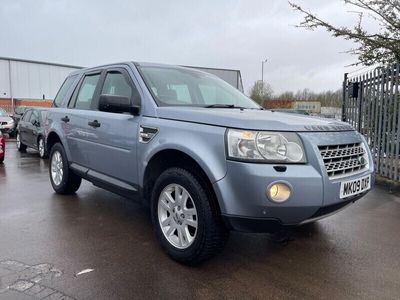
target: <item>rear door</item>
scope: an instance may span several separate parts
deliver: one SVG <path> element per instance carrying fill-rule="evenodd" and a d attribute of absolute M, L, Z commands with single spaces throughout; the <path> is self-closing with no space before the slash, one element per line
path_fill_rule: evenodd
<path fill-rule="evenodd" d="M 26 127 L 29 122 L 32 111 L 33 110 L 26 110 L 24 114 L 19 123 L 18 128 L 21 143 L 26 144 L 27 144 L 27 127 Z"/>
<path fill-rule="evenodd" d="M 33 109 L 28 122 L 25 123 L 26 134 L 25 135 L 26 140 L 26 144 L 30 146 L 31 147 L 36 148 L 37 140 L 38 130 L 40 126 L 40 120 L 39 111 L 35 109 Z"/>
<path fill-rule="evenodd" d="M 99 176 L 105 180 L 129 190 L 138 182 L 136 154 L 139 116 L 134 116 L 128 113 L 117 113 L 103 112 L 98 110 L 98 102 L 96 102 L 95 109 L 87 113 L 90 122 L 97 122 L 98 126 L 90 126 L 89 131 L 88 140 L 92 142 L 88 144 L 90 167 L 95 176 Z M 109 68 L 105 72 L 100 94 L 105 94 L 123 96 L 129 98 L 132 105 L 140 105 L 140 97 L 136 83 L 129 74 L 127 69 L 123 67 L 117 68 Z"/>
<path fill-rule="evenodd" d="M 101 70 L 96 71 L 84 74 L 73 94 L 68 105 L 69 109 L 65 109 L 65 115 L 60 115 L 64 130 L 71 158 L 70 157 L 71 162 L 83 167 L 87 167 L 89 166 L 90 136 L 91 133 L 88 124 L 88 112 L 93 108 L 94 100 L 98 95 L 99 91 L 99 84 L 101 76 Z"/>

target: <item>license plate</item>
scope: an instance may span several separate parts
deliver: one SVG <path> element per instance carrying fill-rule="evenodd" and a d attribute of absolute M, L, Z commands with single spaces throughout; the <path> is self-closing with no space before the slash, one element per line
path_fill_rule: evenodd
<path fill-rule="evenodd" d="M 356 195 L 370 189 L 371 187 L 371 177 L 372 176 L 368 175 L 367 176 L 347 181 L 341 182 L 340 191 L 340 197 L 341 199 Z"/>

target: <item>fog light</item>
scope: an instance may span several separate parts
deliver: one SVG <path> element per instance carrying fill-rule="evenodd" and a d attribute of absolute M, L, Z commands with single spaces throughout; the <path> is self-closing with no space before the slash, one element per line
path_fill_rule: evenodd
<path fill-rule="evenodd" d="M 274 183 L 268 187 L 267 191 L 267 195 L 270 200 L 280 203 L 285 201 L 290 197 L 291 191 L 290 187 L 287 184 L 283 183 Z"/>

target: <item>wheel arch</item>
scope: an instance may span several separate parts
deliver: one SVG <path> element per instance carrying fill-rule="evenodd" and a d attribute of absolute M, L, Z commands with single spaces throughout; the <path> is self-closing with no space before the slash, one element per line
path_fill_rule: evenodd
<path fill-rule="evenodd" d="M 50 132 L 45 140 L 46 145 L 47 153 L 50 153 L 51 152 L 51 148 L 58 142 L 62 144 L 63 146 L 63 143 L 59 135 L 54 131 Z M 39 136 L 38 139 L 39 141 Z"/>
<path fill-rule="evenodd" d="M 167 169 L 173 167 L 180 167 L 192 173 L 200 182 L 209 196 L 215 209 L 220 213 L 220 208 L 217 196 L 214 190 L 212 182 L 203 167 L 193 157 L 181 150 L 173 149 L 163 149 L 153 155 L 148 162 L 143 175 L 142 194 L 147 206 L 150 202 L 152 188 L 156 180 L 161 173 Z"/>

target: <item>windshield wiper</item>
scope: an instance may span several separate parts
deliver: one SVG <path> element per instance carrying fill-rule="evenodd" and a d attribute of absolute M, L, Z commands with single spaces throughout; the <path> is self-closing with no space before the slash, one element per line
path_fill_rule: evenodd
<path fill-rule="evenodd" d="M 236 106 L 233 104 L 211 104 L 213 105 L 208 105 L 204 107 L 207 108 L 234 108 L 243 109 L 245 108 L 240 106 Z"/>

